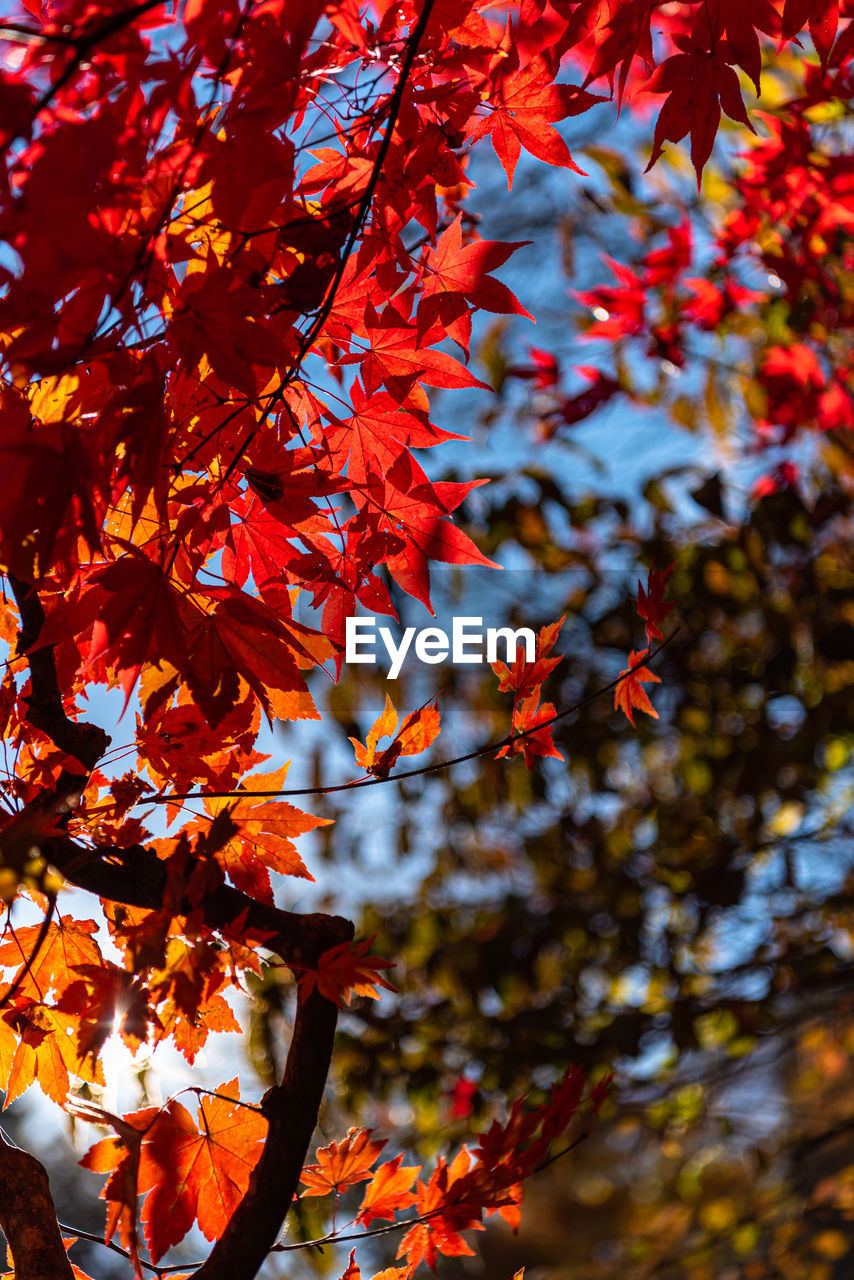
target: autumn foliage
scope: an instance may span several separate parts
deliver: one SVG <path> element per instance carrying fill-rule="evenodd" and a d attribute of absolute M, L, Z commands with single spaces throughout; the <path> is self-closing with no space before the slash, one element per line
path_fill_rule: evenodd
<path fill-rule="evenodd" d="M 854 31 L 848 0 L 683 0 L 517 0 L 498 8 L 481 0 L 184 1 L 23 0 L 0 20 L 0 139 L 5 157 L 0 202 L 0 457 L 5 483 L 0 522 L 0 564 L 6 583 L 0 630 L 7 652 L 0 695 L 7 765 L 0 847 L 0 890 L 7 905 L 29 897 L 43 922 L 20 925 L 10 911 L 1 943 L 0 1078 L 8 1106 L 29 1087 L 106 1130 L 82 1162 L 105 1177 L 106 1241 L 118 1244 L 140 1275 L 140 1232 L 155 1263 L 195 1225 L 213 1246 L 197 1277 L 253 1277 L 274 1247 L 293 1197 L 357 1193 L 355 1224 L 402 1223 L 397 1277 L 471 1251 L 462 1234 L 496 1212 L 515 1225 L 524 1181 L 574 1140 L 604 1097 L 570 1065 L 545 1103 L 523 1103 L 429 1172 L 397 1155 L 378 1164 L 386 1139 L 358 1130 L 307 1157 L 331 1057 L 338 1007 L 391 989 L 388 967 L 341 917 L 279 910 L 270 875 L 313 878 L 295 840 L 325 822 L 290 802 L 285 767 L 260 773 L 262 721 L 320 719 L 306 678 L 342 670 L 345 621 L 358 607 L 394 618 L 389 582 L 430 608 L 431 563 L 491 566 L 457 518 L 476 481 L 431 480 L 427 450 L 467 434 L 457 413 L 434 423 L 434 390 L 490 389 L 470 364 L 476 314 L 529 316 L 499 274 L 527 242 L 498 243 L 479 236 L 470 155 L 492 149 L 511 189 L 523 158 L 581 174 L 565 138 L 565 123 L 616 99 L 647 127 L 650 164 L 686 137 L 699 184 L 722 118 L 764 130 L 743 171 L 744 208 L 718 231 L 719 258 L 705 276 L 692 275 L 692 234 L 684 224 L 633 267 L 612 261 L 614 282 L 586 293 L 591 337 L 628 338 L 680 365 L 689 328 L 708 329 L 755 300 L 729 262 L 760 238 L 787 292 L 803 289 L 831 323 L 833 280 L 820 280 L 815 247 L 851 223 L 850 162 L 841 157 L 813 173 L 806 105 L 772 121 L 753 109 L 764 57 L 785 44 L 815 46 L 803 103 L 829 103 L 848 95 Z M 104 1044 L 115 1033 L 131 1048 L 173 1042 L 191 1065 L 211 1032 L 240 1031 L 226 994 L 260 970 L 261 951 L 288 965 L 297 979 L 297 1007 L 285 1075 L 260 1101 L 240 1098 L 236 1082 L 119 1117 L 97 1106 Z M 786 439 L 807 421 L 821 428 L 854 422 L 846 374 L 827 371 L 808 339 L 765 349 L 757 367 L 757 430 Z M 0 1214 L 19 1276 L 72 1274 L 48 1195 L 23 1153 L 0 1144 Z M 551 730 L 563 714 L 542 691 L 560 659 L 558 622 L 540 633 L 535 663 L 495 664 L 507 705 L 507 734 L 482 752 L 562 760 Z M 363 740 L 354 737 L 353 785 L 384 783 L 438 739 L 441 709 L 435 702 L 399 713 L 390 699 Z M 617 709 L 655 714 L 647 692 L 656 651 L 673 632 L 666 570 L 651 569 L 638 594 L 638 648 L 610 685 Z M 553 398 L 552 429 L 575 422 L 624 390 L 619 378 L 584 365 L 585 390 L 564 396 L 555 357 L 534 347 L 530 363 L 507 370 Z M 135 719 L 134 756 L 123 773 L 86 704 L 94 685 L 119 690 L 125 717 Z M 31 1216 L 3 1197 L 23 1176 L 32 1177 Z M 34 1215 L 44 1228 L 40 1262 L 25 1241 Z"/>

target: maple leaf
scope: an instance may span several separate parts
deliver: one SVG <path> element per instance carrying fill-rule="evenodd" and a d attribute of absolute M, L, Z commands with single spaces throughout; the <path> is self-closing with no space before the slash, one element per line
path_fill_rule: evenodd
<path fill-rule="evenodd" d="M 143 1142 L 138 1191 L 148 1193 L 142 1215 L 146 1239 L 155 1262 L 173 1245 L 179 1242 L 195 1221 L 206 1238 L 211 1241 L 221 1234 L 247 1189 L 251 1173 L 260 1157 L 268 1123 L 257 1109 L 240 1105 L 237 1078 L 218 1087 L 217 1096 L 201 1098 L 196 1123 L 181 1104 L 172 1100 L 160 1114 Z M 164 1166 L 171 1171 L 167 1181 L 161 1176 Z"/>
<path fill-rule="evenodd" d="M 368 396 L 357 378 L 350 389 L 353 411 L 350 417 L 343 419 L 333 418 L 323 428 L 322 441 L 339 467 L 347 466 L 347 477 L 350 482 L 363 483 L 372 471 L 389 469 L 408 448 L 430 448 L 445 440 L 466 438 L 430 424 L 427 414 L 410 407 L 405 408 L 385 391 Z"/>
<path fill-rule="evenodd" d="M 85 586 L 76 598 L 59 601 L 48 617 L 34 647 L 41 648 L 91 629 L 91 641 L 83 669 L 103 658 L 115 665 L 125 697 L 125 710 L 145 662 L 165 660 L 180 671 L 187 668 L 187 654 L 184 640 L 183 599 L 174 582 L 160 564 L 142 554 L 133 546 L 121 560 L 95 569 L 85 577 Z"/>
<path fill-rule="evenodd" d="M 340 1280 L 361 1280 L 361 1272 L 359 1267 L 355 1260 L 355 1249 L 350 1250 L 348 1265 Z"/>
<path fill-rule="evenodd" d="M 359 362 L 365 392 L 372 395 L 382 383 L 399 403 L 404 403 L 418 381 L 432 386 L 456 389 L 472 386 L 491 391 L 489 386 L 469 372 L 461 363 L 449 354 L 418 344 L 416 327 L 396 308 L 389 304 L 380 314 L 370 302 L 365 310 L 365 324 L 369 346 L 367 350 L 342 357 L 341 364 Z"/>
<path fill-rule="evenodd" d="M 60 417 L 59 421 L 34 428 L 26 402 L 16 390 L 7 386 L 0 392 L 0 465 L 11 491 L 30 495 L 28 504 L 6 503 L 0 521 L 0 557 L 5 568 L 28 581 L 45 577 L 55 560 L 68 557 L 76 561 L 77 539 L 83 537 L 92 552 L 100 547 L 100 529 L 107 506 L 106 465 L 94 456 L 93 443 L 80 430 Z"/>
<path fill-rule="evenodd" d="M 573 34 L 576 38 L 592 37 L 594 49 L 584 82 L 585 86 L 602 75 L 607 75 L 613 91 L 614 75 L 619 63 L 618 103 L 622 105 L 629 74 L 636 58 L 648 69 L 653 65 L 653 52 L 650 22 L 655 7 L 652 0 L 628 0 L 616 4 L 611 0 L 582 0 L 572 18 Z"/>
<path fill-rule="evenodd" d="M 403 549 L 388 555 L 386 562 L 395 582 L 432 611 L 429 599 L 429 560 L 455 564 L 477 564 L 489 567 L 499 567 L 481 553 L 469 537 L 447 518 L 479 482 L 462 483 L 441 481 L 431 484 L 418 464 L 408 455 L 403 455 L 386 474 L 372 478 L 357 497 L 358 502 L 383 530 L 398 532 L 404 542 Z"/>
<path fill-rule="evenodd" d="M 149 992 L 137 976 L 103 960 L 99 965 L 77 965 L 74 970 L 78 976 L 64 991 L 57 1007 L 63 1011 L 76 1015 L 79 1021 L 76 1037 L 76 1049 L 79 1057 L 96 1059 L 107 1038 L 116 1030 L 132 1053 L 148 1038 L 149 1024 L 159 1025 L 159 1020 L 149 1005 Z"/>
<path fill-rule="evenodd" d="M 163 1006 L 159 1007 L 156 1016 L 158 1028 L 155 1039 L 158 1044 L 170 1039 L 190 1065 L 194 1064 L 197 1054 L 204 1046 L 211 1031 L 236 1033 L 242 1029 L 228 1002 L 221 995 L 213 994 L 203 998 L 190 1016 L 173 1000 L 167 1000 Z"/>
<path fill-rule="evenodd" d="M 747 116 L 736 72 L 727 60 L 728 46 L 720 40 L 713 51 L 685 40 L 685 51 L 670 56 L 654 71 L 644 87 L 647 92 L 667 95 L 656 124 L 652 153 L 647 172 L 662 154 L 664 141 L 680 142 L 690 131 L 691 137 L 691 156 L 699 186 L 703 169 L 711 153 L 723 109 L 729 117 L 753 130 Z"/>
<path fill-rule="evenodd" d="M 106 1138 L 95 1143 L 78 1163 L 85 1168 L 110 1175 L 99 1196 L 107 1201 L 105 1239 L 108 1244 L 117 1232 L 122 1245 L 128 1252 L 134 1265 L 134 1274 L 138 1279 L 142 1274 L 139 1262 L 139 1243 L 137 1235 L 138 1181 L 142 1137 L 159 1115 L 159 1107 L 149 1107 L 122 1117 L 117 1117 L 91 1104 L 76 1103 L 72 1111 L 78 1118 L 98 1124 L 112 1125 L 117 1130 L 117 1136 Z"/>
<path fill-rule="evenodd" d="M 484 1229 L 481 1222 L 482 1210 L 476 1190 L 470 1179 L 471 1158 L 464 1145 L 450 1166 L 440 1157 L 428 1183 L 419 1182 L 417 1188 L 418 1215 L 426 1220 L 412 1227 L 402 1238 L 397 1257 L 405 1257 L 413 1269 L 423 1261 L 435 1272 L 439 1254 L 452 1257 L 473 1256 L 474 1252 L 458 1233 L 465 1229 Z"/>
<path fill-rule="evenodd" d="M 366 1189 L 356 1220 L 359 1225 L 368 1229 L 375 1220 L 394 1221 L 396 1212 L 415 1203 L 417 1198 L 411 1188 L 422 1166 L 402 1166 L 403 1153 L 381 1165 L 373 1175 Z"/>
<path fill-rule="evenodd" d="M 811 37 L 821 60 L 822 68 L 826 67 L 837 32 L 839 17 L 839 0 L 785 0 L 782 22 L 782 34 L 789 39 L 795 37 L 808 23 Z"/>
<path fill-rule="evenodd" d="M 647 638 L 650 645 L 654 639 L 664 639 L 658 624 L 666 619 L 676 606 L 674 602 L 664 602 L 664 595 L 667 583 L 676 562 L 672 562 L 665 570 L 657 571 L 652 565 L 648 573 L 648 581 L 646 591 L 639 580 L 638 585 L 637 612 L 640 618 L 645 622 Z"/>
<path fill-rule="evenodd" d="M 288 762 L 275 771 L 250 775 L 242 781 L 247 799 L 232 800 L 214 799 L 204 801 L 206 812 L 214 819 L 225 814 L 233 826 L 233 833 L 214 850 L 213 856 L 235 885 L 264 900 L 273 901 L 269 872 L 313 880 L 294 844 L 294 838 L 328 824 L 332 821 L 304 813 L 285 801 L 262 798 L 252 801 L 252 791 L 277 790 L 283 786 L 289 767 Z M 208 824 L 200 819 L 188 825 L 188 834 L 206 832 Z"/>
<path fill-rule="evenodd" d="M 386 1144 L 386 1140 L 372 1139 L 372 1130 L 351 1128 L 343 1141 L 317 1149 L 317 1163 L 303 1167 L 301 1179 L 306 1189 L 301 1192 L 302 1196 L 323 1196 L 331 1192 L 342 1193 L 359 1182 L 372 1178 L 371 1169 Z"/>
<path fill-rule="evenodd" d="M 622 709 L 634 727 L 633 708 L 640 709 L 657 720 L 658 716 L 642 686 L 648 682 L 661 683 L 660 678 L 643 665 L 639 665 L 649 654 L 649 650 L 631 652 L 628 659 L 629 667 L 620 673 L 620 678 L 615 691 L 615 709 Z"/>
<path fill-rule="evenodd" d="M 499 691 L 506 692 L 511 691 L 522 697 L 529 695 L 545 680 L 563 659 L 562 655 L 551 658 L 547 656 L 553 649 L 566 618 L 565 613 L 557 622 L 547 625 L 540 629 L 537 639 L 535 660 L 529 663 L 521 656 L 516 657 L 511 667 L 500 661 L 491 664 L 493 670 L 499 677 Z"/>
<path fill-rule="evenodd" d="M 374 999 L 380 999 L 380 987 L 394 992 L 398 990 L 382 975 L 381 970 L 394 967 L 394 962 L 369 953 L 375 936 L 367 939 L 339 944 L 326 950 L 320 957 L 316 968 L 303 970 L 299 980 L 303 994 L 307 996 L 316 989 L 319 994 L 342 1008 L 350 1003 L 353 994 Z"/>
<path fill-rule="evenodd" d="M 198 1051 L 204 1044 L 210 1031 L 233 1031 L 240 1027 L 232 1011 L 220 992 L 228 983 L 227 969 L 229 964 L 226 954 L 211 946 L 192 945 L 184 939 L 172 936 L 160 945 L 158 953 L 145 957 L 151 967 L 148 983 L 152 1003 L 157 1006 L 155 1043 L 171 1038 L 188 1061 L 192 1064 Z M 138 965 L 142 959 L 138 946 L 129 948 L 131 960 Z M 160 912 L 142 925 L 142 929 L 152 929 Z M 218 872 L 217 889 L 221 883 L 221 872 Z M 186 890 L 189 897 L 192 885 Z"/>
<path fill-rule="evenodd" d="M 169 1247 L 180 1242 L 195 1221 L 209 1241 L 219 1236 L 245 1193 L 267 1134 L 267 1122 L 257 1108 L 240 1105 L 237 1079 L 219 1086 L 214 1096 L 201 1098 L 195 1123 L 185 1106 L 173 1099 L 162 1108 L 153 1107 L 119 1118 L 94 1107 L 77 1108 L 78 1114 L 97 1123 L 113 1124 L 119 1136 L 98 1142 L 80 1162 L 87 1168 L 111 1174 L 102 1192 L 110 1208 L 107 1239 L 120 1227 L 122 1243 L 128 1248 L 135 1237 L 135 1211 L 138 1194 L 147 1194 L 141 1217 L 152 1258 L 157 1262 Z M 163 1179 L 163 1168 L 169 1169 L 169 1178 Z"/>
<path fill-rule="evenodd" d="M 749 7 L 740 0 L 710 0 L 710 14 L 712 20 L 719 19 L 720 29 L 718 35 L 725 33 L 732 59 L 745 70 L 753 82 L 758 96 L 760 89 L 761 53 L 757 28 L 770 36 L 780 37 L 782 29 L 780 15 L 769 0 L 752 0 Z M 786 0 L 789 5 L 793 0 Z"/>
<path fill-rule="evenodd" d="M 211 724 L 217 725 L 236 703 L 239 693 L 239 675 L 248 683 L 269 716 L 274 711 L 279 718 L 319 718 L 300 671 L 301 666 L 313 665 L 314 660 L 301 640 L 300 627 L 289 619 L 284 621 L 268 605 L 245 592 L 227 588 L 207 588 L 199 600 L 201 605 L 213 606 L 208 613 L 202 608 L 188 628 L 187 651 L 188 657 L 187 678 L 190 690 Z M 331 646 L 326 647 L 326 656 L 331 656 Z"/>
<path fill-rule="evenodd" d="M 438 710 L 434 705 L 427 704 L 406 716 L 398 729 L 398 716 L 390 697 L 386 695 L 384 710 L 371 727 L 365 744 L 354 738 L 349 739 L 354 746 L 357 763 L 374 776 L 386 778 L 400 756 L 420 754 L 432 744 L 440 731 L 440 718 Z M 378 742 L 384 737 L 393 737 L 392 743 L 381 752 L 377 752 Z"/>
<path fill-rule="evenodd" d="M 643 331 L 645 324 L 645 310 L 647 299 L 647 290 L 642 277 L 636 272 L 607 255 L 603 255 L 603 259 L 618 281 L 617 286 L 600 286 L 593 290 L 576 292 L 576 298 L 593 311 L 594 321 L 584 333 L 585 339 L 602 339 L 615 340 L 619 338 L 635 336 Z"/>
<path fill-rule="evenodd" d="M 571 1066 L 561 1081 L 552 1086 L 551 1093 L 548 1101 L 540 1111 L 540 1121 L 542 1137 L 545 1142 L 549 1142 L 564 1133 L 578 1112 L 583 1100 L 585 1081 L 584 1071 L 575 1066 Z"/>
<path fill-rule="evenodd" d="M 76 1076 L 88 1083 L 103 1084 L 103 1074 L 98 1064 L 78 1055 L 73 1034 L 78 1020 L 73 1015 L 40 1003 L 29 1001 L 3 1013 L 2 1018 L 18 1035 L 18 1044 L 9 1064 L 7 1090 L 3 1105 L 4 1110 L 36 1081 L 45 1094 L 60 1106 L 64 1106 L 69 1092 L 70 1076 Z"/>
<path fill-rule="evenodd" d="M 226 790 L 237 784 L 243 772 L 266 760 L 267 756 L 255 750 L 254 745 L 260 725 L 260 711 L 252 696 L 240 699 L 214 730 L 193 700 L 182 701 L 179 705 L 152 711 L 144 718 L 137 716 L 137 749 L 139 760 L 157 787 L 185 790 L 194 782 L 204 782 L 211 790 Z"/>
<path fill-rule="evenodd" d="M 527 769 L 532 769 L 536 759 L 550 757 L 564 760 L 563 756 L 553 742 L 553 724 L 549 723 L 556 714 L 555 706 L 548 702 L 540 705 L 540 690 L 538 686 L 532 693 L 517 703 L 514 712 L 512 726 L 513 740 L 496 752 L 496 759 L 523 752 Z"/>
<path fill-rule="evenodd" d="M 471 336 L 471 308 L 475 307 L 495 313 L 520 315 L 533 319 L 507 287 L 487 274 L 499 268 L 516 250 L 531 242 L 501 243 L 476 239 L 464 246 L 462 235 L 462 216 L 460 213 L 439 239 L 435 251 L 427 245 L 422 259 L 424 275 L 417 317 L 419 334 L 423 335 L 437 323 L 468 353 Z"/>
<path fill-rule="evenodd" d="M 97 929 L 95 920 L 77 920 L 69 916 L 60 916 L 58 920 L 49 922 L 38 952 L 34 953 L 35 945 L 42 932 L 42 925 L 27 926 L 10 931 L 10 936 L 0 944 L 0 966 L 19 968 L 24 962 L 28 961 L 26 972 L 17 987 L 22 994 L 34 1000 L 43 1001 L 50 992 L 60 995 L 77 979 L 77 966 L 92 966 L 96 968 L 102 963 L 101 951 L 93 936 Z"/>
<path fill-rule="evenodd" d="M 556 84 L 545 57 L 539 53 L 523 68 L 519 68 L 518 52 L 508 49 L 503 60 L 498 88 L 486 104 L 490 113 L 485 117 L 474 115 L 466 129 L 473 141 L 490 135 L 496 153 L 504 169 L 511 189 L 516 167 L 522 148 L 546 163 L 568 168 L 580 174 L 584 173 L 572 158 L 569 149 L 553 124 L 570 116 L 580 114 L 602 98 L 576 86 Z"/>

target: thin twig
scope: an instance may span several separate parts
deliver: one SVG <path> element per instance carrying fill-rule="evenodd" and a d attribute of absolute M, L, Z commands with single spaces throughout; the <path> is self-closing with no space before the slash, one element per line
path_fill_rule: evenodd
<path fill-rule="evenodd" d="M 488 755 L 533 735 L 591 704 L 604 694 L 616 688 L 625 678 L 656 657 L 683 629 L 678 626 L 653 652 L 644 651 L 643 657 L 626 672 L 586 697 L 526 730 L 509 734 L 499 740 L 454 758 L 383 777 L 372 777 L 326 786 L 271 790 L 199 791 L 152 797 L 136 803 L 165 804 L 194 799 L 245 799 L 271 797 L 294 797 L 329 794 L 413 778 L 446 770 L 458 764 Z"/>

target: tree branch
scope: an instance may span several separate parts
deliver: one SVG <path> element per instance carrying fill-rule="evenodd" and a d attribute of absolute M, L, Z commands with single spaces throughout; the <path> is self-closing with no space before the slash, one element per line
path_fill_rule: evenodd
<path fill-rule="evenodd" d="M 237 925 L 272 935 L 263 943 L 287 964 L 296 968 L 313 967 L 324 950 L 354 937 L 354 924 L 342 917 L 321 913 L 297 914 L 259 901 L 231 886 L 223 885 L 205 894 L 200 902 L 183 901 L 175 905 L 176 914 L 189 915 L 200 910 L 205 924 L 218 931 Z M 44 841 L 42 854 L 74 885 L 116 903 L 156 910 L 163 908 L 167 885 L 167 868 L 152 849 L 139 845 L 128 848 L 104 847 L 91 850 L 66 837 Z M 187 878 L 191 876 L 195 860 L 191 859 L 187 867 Z"/>
<path fill-rule="evenodd" d="M 87 723 L 73 721 L 66 715 L 58 682 L 53 646 L 47 645 L 31 652 L 45 622 L 45 614 L 36 587 L 6 574 L 20 613 L 21 623 L 17 648 L 18 655 L 27 657 L 31 675 L 31 691 L 25 700 L 29 706 L 28 717 L 31 724 L 45 733 L 58 748 L 78 760 L 89 774 L 111 741 L 100 727 Z M 57 787 L 57 795 L 61 798 L 83 788 L 86 780 L 79 775 L 64 771 Z"/>
<path fill-rule="evenodd" d="M 0 1224 L 10 1247 L 15 1267 L 15 1280 L 73 1280 L 73 1272 L 64 1247 L 46 1171 L 39 1161 L 29 1153 L 11 1145 L 0 1135 Z"/>
<path fill-rule="evenodd" d="M 197 1280 L 252 1280 L 275 1244 L 294 1197 L 316 1122 L 330 1065 L 338 1007 L 314 991 L 305 998 L 300 990 L 295 1021 L 283 1081 L 265 1094 L 262 1107 L 270 1125 L 263 1154 L 251 1177 L 249 1188 L 219 1241 L 196 1274 Z"/>

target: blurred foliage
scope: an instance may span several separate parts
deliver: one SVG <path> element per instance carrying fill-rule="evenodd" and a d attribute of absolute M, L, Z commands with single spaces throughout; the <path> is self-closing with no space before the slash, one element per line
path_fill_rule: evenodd
<path fill-rule="evenodd" d="M 357 1113 L 428 1154 L 468 1135 L 515 1093 L 542 1090 L 569 1061 L 619 1072 L 610 1116 L 580 1150 L 537 1179 L 520 1237 L 490 1233 L 480 1275 L 504 1274 L 523 1264 L 566 1277 L 752 1278 L 791 1275 L 827 1280 L 852 1274 L 854 1195 L 854 997 L 848 987 L 854 953 L 854 859 L 850 802 L 854 779 L 854 509 L 844 476 L 807 502 L 791 488 L 761 499 L 734 524 L 712 515 L 692 525 L 647 502 L 642 521 L 622 503 L 602 496 L 571 500 L 551 474 L 530 471 L 515 485 L 494 487 L 493 506 L 481 511 L 486 552 L 504 558 L 511 543 L 526 553 L 542 602 L 538 618 L 527 601 L 523 622 L 540 625 L 567 610 L 562 663 L 546 688 L 558 708 L 586 698 L 614 678 L 640 634 L 633 595 L 642 566 L 675 564 L 670 585 L 680 631 L 655 660 L 658 719 L 630 729 L 607 693 L 561 723 L 554 736 L 565 758 L 529 775 L 521 764 L 486 758 L 401 785 L 387 858 L 400 872 L 363 910 L 359 932 L 377 935 L 375 949 L 398 960 L 399 998 L 357 1002 L 339 1037 L 335 1099 L 326 1122 Z M 488 668 L 441 673 L 444 755 L 502 736 L 510 711 Z M 343 735 L 373 713 L 385 680 L 370 684 L 362 672 L 334 691 Z M 357 856 L 342 806 L 324 849 L 332 863 Z M 279 1008 L 269 990 L 256 1010 L 253 1045 L 274 1044 L 263 1010 Z M 404 669 L 394 701 L 416 705 Z M 466 726 L 465 747 L 454 735 L 454 725 Z"/>

